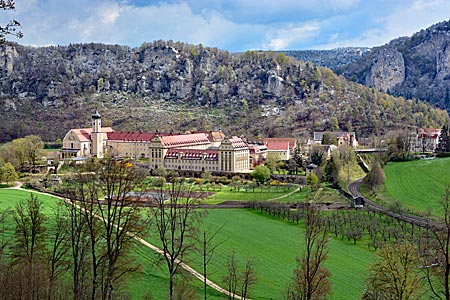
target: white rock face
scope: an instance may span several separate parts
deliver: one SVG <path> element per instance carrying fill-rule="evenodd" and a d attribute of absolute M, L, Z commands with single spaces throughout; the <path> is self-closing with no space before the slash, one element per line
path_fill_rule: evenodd
<path fill-rule="evenodd" d="M 450 75 L 450 45 L 446 45 L 442 50 L 437 53 L 436 64 L 436 79 L 441 80 L 449 79 Z"/>
<path fill-rule="evenodd" d="M 405 79 L 405 68 L 404 59 L 401 53 L 393 48 L 385 48 L 377 57 L 368 74 L 366 81 L 368 85 L 377 89 L 385 92 L 399 84 L 401 84 Z"/>
<path fill-rule="evenodd" d="M 0 68 L 6 68 L 6 69 L 9 75 L 12 71 L 13 71 L 15 58 L 19 57 L 18 56 L 18 53 L 15 47 L 11 47 L 10 45 L 5 45 L 3 51 L 0 51 L 1 54 L 0 59 Z"/>

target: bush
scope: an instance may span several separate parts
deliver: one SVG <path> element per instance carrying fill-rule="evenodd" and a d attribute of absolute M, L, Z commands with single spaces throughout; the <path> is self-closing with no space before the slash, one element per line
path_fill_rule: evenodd
<path fill-rule="evenodd" d="M 437 157 L 441 158 L 450 157 L 450 152 L 443 152 L 441 153 L 437 153 L 436 156 Z"/>

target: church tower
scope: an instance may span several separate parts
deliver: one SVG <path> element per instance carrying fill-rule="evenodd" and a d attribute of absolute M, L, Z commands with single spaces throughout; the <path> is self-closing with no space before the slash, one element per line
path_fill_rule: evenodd
<path fill-rule="evenodd" d="M 94 114 L 92 116 L 93 130 L 91 134 L 91 155 L 99 158 L 103 158 L 103 134 L 101 128 L 101 117 L 97 110 L 96 110 Z"/>

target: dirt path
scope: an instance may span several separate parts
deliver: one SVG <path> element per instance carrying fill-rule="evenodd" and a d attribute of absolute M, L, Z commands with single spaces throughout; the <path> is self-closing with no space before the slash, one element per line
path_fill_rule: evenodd
<path fill-rule="evenodd" d="M 206 278 L 207 285 L 219 292 L 224 294 L 227 296 L 231 296 L 235 299 L 242 300 L 250 300 L 252 299 L 242 297 L 238 295 L 232 293 L 210 280 Z M 64 201 L 69 204 L 74 205 L 79 209 L 84 209 L 79 206 L 72 203 L 67 199 L 50 194 L 42 192 L 32 190 L 28 190 L 21 187 L 23 183 L 17 182 L 15 186 L 7 189 L 16 189 L 28 192 L 44 195 L 51 196 L 59 199 Z M 143 245 L 164 256 L 164 251 L 140 237 L 132 233 L 127 232 L 127 234 Z M 188 265 L 178 260 L 176 262 L 185 270 L 203 282 L 204 282 L 205 278 L 204 276 Z M 101 217 L 97 215 L 93 215 L 97 218 L 101 219 Z"/>
<path fill-rule="evenodd" d="M 264 201 L 274 201 L 288 197 L 293 194 L 299 191 L 300 191 L 301 187 L 300 185 L 297 185 L 297 188 L 294 190 L 288 193 L 278 197 L 266 200 Z"/>

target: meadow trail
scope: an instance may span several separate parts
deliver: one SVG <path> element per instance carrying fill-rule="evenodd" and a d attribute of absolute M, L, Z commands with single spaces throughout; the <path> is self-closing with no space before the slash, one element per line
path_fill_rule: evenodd
<path fill-rule="evenodd" d="M 220 286 L 212 281 L 206 278 L 206 284 L 210 287 L 219 292 L 227 296 L 233 297 L 233 299 L 242 300 L 252 300 L 248 298 L 244 298 L 225 289 Z M 16 182 L 15 186 L 8 188 L 9 189 L 15 189 L 37 194 L 45 195 L 60 199 L 67 203 L 67 204 L 74 205 L 79 209 L 83 209 L 77 205 L 72 203 L 66 199 L 62 197 L 56 196 L 52 194 L 33 190 L 30 190 L 22 188 L 22 182 Z M 150 243 L 144 239 L 132 233 L 128 232 L 127 234 L 132 237 L 141 244 L 150 249 L 164 256 L 164 251 L 156 246 Z M 205 277 L 194 269 L 185 263 L 178 260 L 177 263 L 185 270 L 198 279 L 203 282 L 205 281 Z M 101 217 L 97 215 L 94 217 L 101 219 Z"/>

